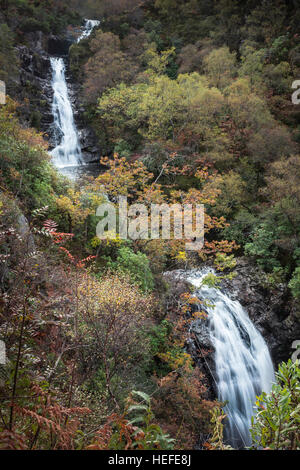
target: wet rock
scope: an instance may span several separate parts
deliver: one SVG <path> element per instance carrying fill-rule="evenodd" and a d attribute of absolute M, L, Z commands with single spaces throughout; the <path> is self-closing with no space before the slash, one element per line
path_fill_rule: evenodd
<path fill-rule="evenodd" d="M 300 317 L 299 308 L 292 298 L 287 285 L 283 284 L 278 284 L 272 289 L 265 286 L 263 280 L 263 275 L 257 267 L 252 265 L 250 261 L 245 258 L 240 258 L 237 263 L 236 271 L 237 275 L 233 280 L 224 282 L 222 286 L 230 295 L 234 300 L 238 300 L 248 313 L 251 319 L 263 336 L 267 343 L 271 352 L 272 357 L 276 366 L 281 362 L 289 359 L 293 352 L 292 345 L 293 341 L 300 339 Z"/>
<path fill-rule="evenodd" d="M 47 51 L 50 55 L 55 56 L 63 57 L 64 56 L 68 56 L 70 46 L 71 46 L 73 42 L 73 38 L 72 37 L 68 35 L 62 36 L 56 36 L 52 34 L 51 34 L 48 39 L 48 46 Z"/>
<path fill-rule="evenodd" d="M 52 101 L 51 76 L 51 67 L 50 58 L 47 53 L 42 50 L 30 49 L 26 46 L 19 46 L 17 49 L 20 61 L 19 85 L 15 88 L 13 96 L 20 102 L 23 103 L 20 117 L 22 121 L 26 121 L 28 125 L 37 127 L 39 131 L 47 132 L 53 121 L 51 110 Z M 28 98 L 28 106 L 25 105 L 24 98 Z"/>
<path fill-rule="evenodd" d="M 197 341 L 200 347 L 208 349 L 206 350 L 214 349 L 214 347 L 211 341 L 207 320 L 203 319 L 193 322 L 193 323 L 190 331 L 197 337 Z"/>
<path fill-rule="evenodd" d="M 163 275 L 164 280 L 166 283 L 168 287 L 168 299 L 179 299 L 182 294 L 189 292 L 191 292 L 191 284 L 183 278 L 184 271 L 179 270 L 166 272 Z"/>
<path fill-rule="evenodd" d="M 78 129 L 78 132 L 82 151 L 84 160 L 87 164 L 88 163 L 98 162 L 100 158 L 100 154 L 99 147 L 96 145 L 97 141 L 96 137 L 92 129 L 86 127 L 84 128 Z"/>
<path fill-rule="evenodd" d="M 47 49 L 47 45 L 48 41 L 47 36 L 41 31 L 35 31 L 31 32 L 26 32 L 24 35 L 25 43 L 29 45 L 27 46 L 32 50 L 39 52 L 45 52 Z"/>
<path fill-rule="evenodd" d="M 24 71 L 34 76 L 45 80 L 49 78 L 50 68 L 50 58 L 45 52 L 41 51 L 38 52 L 34 50 L 31 50 L 25 46 L 18 46 L 17 49 L 20 59 L 21 71 Z"/>

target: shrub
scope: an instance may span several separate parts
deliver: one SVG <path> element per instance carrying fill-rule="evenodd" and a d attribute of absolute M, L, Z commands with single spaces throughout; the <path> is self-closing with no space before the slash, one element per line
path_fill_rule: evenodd
<path fill-rule="evenodd" d="M 129 381 L 128 377 L 131 372 L 137 370 L 137 365 L 147 353 L 148 343 L 143 334 L 143 329 L 148 322 L 154 308 L 154 301 L 151 295 L 141 293 L 137 286 L 132 285 L 129 278 L 123 274 L 108 273 L 99 281 L 89 277 L 83 278 L 78 289 L 78 305 L 81 316 L 80 331 L 88 348 L 82 354 L 82 369 L 94 371 L 96 381 L 101 386 L 102 380 L 110 397 L 114 400 L 116 395 L 123 394 Z"/>
<path fill-rule="evenodd" d="M 115 148 L 114 149 L 114 153 L 116 153 L 121 157 L 129 158 L 131 156 L 132 150 L 130 144 L 123 139 L 120 139 L 116 144 Z"/>
<path fill-rule="evenodd" d="M 32 129 L 22 129 L 19 124 L 17 119 L 14 114 L 17 105 L 9 99 L 7 105 L 0 109 L 0 179 L 1 185 L 9 191 L 22 202 L 23 207 L 28 211 L 45 206 L 55 207 L 55 192 L 63 189 L 63 178 L 61 178 L 51 164 L 49 155 L 46 151 L 47 145 L 40 134 Z"/>
<path fill-rule="evenodd" d="M 127 401 L 127 405 L 123 414 L 119 415 L 115 414 L 110 417 L 100 431 L 96 434 L 96 438 L 92 444 L 86 448 L 89 450 L 106 450 L 110 449 L 117 450 L 172 450 L 174 441 L 169 435 L 164 433 L 161 427 L 155 422 L 155 418 L 151 406 L 151 399 L 146 393 L 133 391 Z"/>
<path fill-rule="evenodd" d="M 291 290 L 294 297 L 295 298 L 298 300 L 300 300 L 300 267 L 297 267 L 293 274 L 291 281 L 289 283 L 289 287 Z"/>
<path fill-rule="evenodd" d="M 152 273 L 149 265 L 149 261 L 146 255 L 140 252 L 134 253 L 129 247 L 123 247 L 119 250 L 117 260 L 114 262 L 108 263 L 110 267 L 125 273 L 129 274 L 133 282 L 135 282 L 144 292 L 153 290 L 154 286 L 154 282 Z"/>
<path fill-rule="evenodd" d="M 275 245 L 275 237 L 274 230 L 267 224 L 261 224 L 257 229 L 251 236 L 252 242 L 245 244 L 245 252 L 246 254 L 255 258 L 258 265 L 262 267 L 263 269 L 272 271 L 275 267 L 280 267 L 279 261 L 277 261 L 278 253 L 278 249 Z"/>
<path fill-rule="evenodd" d="M 300 389 L 299 384 L 300 374 L 299 361 L 293 363 L 290 359 L 288 362 L 280 365 L 276 375 L 277 383 L 273 385 L 272 390 L 269 394 L 263 393 L 259 396 L 256 403 L 257 409 L 256 415 L 252 422 L 251 434 L 253 439 L 254 446 L 260 448 L 262 447 L 273 450 L 300 450 L 300 433 L 299 429 L 300 413 Z"/>

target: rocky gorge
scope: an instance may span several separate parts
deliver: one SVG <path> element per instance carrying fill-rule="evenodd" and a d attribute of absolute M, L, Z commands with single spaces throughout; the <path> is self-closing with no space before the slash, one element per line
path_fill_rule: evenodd
<path fill-rule="evenodd" d="M 289 359 L 293 352 L 293 344 L 300 338 L 299 315 L 296 302 L 292 298 L 287 285 L 277 282 L 275 289 L 265 274 L 252 264 L 249 258 L 238 258 L 233 278 L 223 280 L 219 287 L 220 297 L 212 296 L 209 300 L 210 306 L 205 305 L 207 298 L 198 284 L 196 291 L 191 286 L 195 286 L 191 280 L 191 272 L 181 271 L 172 271 L 165 276 L 169 289 L 168 296 L 177 299 L 179 294 L 187 291 L 196 292 L 199 302 L 195 309 L 206 312 L 207 316 L 191 322 L 187 336 L 185 349 L 193 358 L 196 365 L 203 373 L 207 386 L 207 398 L 212 400 L 216 398 L 225 403 L 229 402 L 231 390 L 233 407 L 226 411 L 230 418 L 236 411 L 242 424 L 240 428 L 233 419 L 232 435 L 228 436 L 228 442 L 235 444 L 237 449 L 251 444 L 249 431 L 255 398 L 264 390 L 269 391 L 270 385 L 274 379 L 274 367 Z M 80 156 L 75 163 L 76 168 L 84 167 L 83 172 L 89 172 L 89 165 L 97 165 L 101 152 L 96 135 L 85 119 L 88 109 L 80 98 L 81 84 L 71 73 L 69 65 L 69 49 L 85 29 L 70 29 L 64 36 L 48 35 L 38 31 L 26 35 L 26 41 L 16 48 L 19 59 L 19 76 L 10 86 L 10 94 L 22 103 L 19 113 L 21 121 L 37 129 L 46 136 L 55 166 L 53 150 L 58 148 L 64 136 L 69 143 L 80 142 Z M 69 120 L 72 125 L 74 139 L 59 130 L 63 127 L 58 125 L 67 101 Z M 63 88 L 62 98 L 60 102 L 61 113 L 54 116 L 55 100 L 54 81 L 59 92 Z M 218 311 L 218 319 L 223 321 L 212 323 L 213 304 L 215 299 L 224 303 Z M 197 268 L 198 275 L 201 279 L 203 270 L 213 268 L 207 265 Z M 55 63 L 59 64 L 60 80 L 55 80 Z M 220 380 L 220 372 L 222 368 L 226 371 L 224 380 Z M 221 387 L 226 388 L 225 395 L 220 395 Z M 233 362 L 237 356 L 241 364 Z M 72 166 L 71 172 L 78 171 Z M 220 361 L 220 342 L 222 351 Z M 271 353 L 273 366 L 270 358 Z"/>
<path fill-rule="evenodd" d="M 80 99 L 80 85 L 71 75 L 68 69 L 68 50 L 76 38 L 77 33 L 72 32 L 65 37 L 56 37 L 52 35 L 45 39 L 41 33 L 37 33 L 30 39 L 31 47 L 20 46 L 18 50 L 21 64 L 20 82 L 23 89 L 29 89 L 29 101 L 33 107 L 35 113 L 27 118 L 35 125 L 34 119 L 39 119 L 40 130 L 47 134 L 50 152 L 57 144 L 57 130 L 54 126 L 52 104 L 53 98 L 51 57 L 58 57 L 64 60 L 66 67 L 66 78 L 69 98 L 73 109 L 73 113 L 81 149 L 82 160 L 85 165 L 96 163 L 99 158 L 100 151 L 93 131 L 86 123 L 84 119 L 85 108 Z M 221 282 L 220 289 L 233 301 L 237 301 L 244 308 L 252 322 L 267 343 L 275 368 L 281 362 L 286 360 L 293 354 L 292 346 L 294 341 L 300 339 L 300 332 L 297 308 L 289 296 L 287 285 L 280 284 L 273 290 L 271 286 L 266 284 L 264 276 L 247 258 L 240 258 L 237 262 L 234 278 Z M 209 324 L 210 320 L 200 319 L 191 323 L 186 345 L 187 352 L 191 354 L 198 368 L 203 372 L 208 389 L 207 398 L 211 399 L 220 398 L 220 381 L 216 356 L 216 348 Z M 245 424 L 245 435 L 240 426 L 236 430 L 235 418 L 233 422 L 232 436 L 227 436 L 230 442 L 236 441 L 236 447 L 250 445 L 249 428 L 252 409 L 247 402 L 247 392 L 242 396 L 245 402 L 240 411 L 238 406 L 228 411 L 229 415 L 240 412 Z M 172 284 L 171 291 L 184 291 L 188 286 L 187 282 L 178 285 L 177 273 L 170 273 L 168 280 Z M 251 340 L 241 325 L 237 325 L 242 337 L 250 348 Z M 255 372 L 246 379 L 249 381 L 258 379 Z M 261 392 L 263 385 L 258 385 L 256 391 L 257 395 Z M 246 371 L 240 370 L 231 373 L 244 375 Z M 205 303 L 206 299 L 199 297 L 200 302 Z M 244 346 L 235 344 L 238 349 Z M 200 304 L 198 308 L 202 309 L 204 305 Z M 249 383 L 245 388 L 249 391 Z M 254 355 L 254 365 L 257 360 Z M 86 165 L 84 171 L 88 171 Z M 269 369 L 271 376 L 273 371 Z M 237 391 L 241 387 L 240 382 Z"/>

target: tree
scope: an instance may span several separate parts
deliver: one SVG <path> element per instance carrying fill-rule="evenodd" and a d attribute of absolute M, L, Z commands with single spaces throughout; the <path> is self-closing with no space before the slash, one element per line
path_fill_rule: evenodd
<path fill-rule="evenodd" d="M 162 75 L 166 73 L 168 65 L 170 61 L 175 55 L 175 49 L 173 46 L 171 49 L 160 51 L 162 52 L 158 53 L 156 44 L 152 43 L 145 51 L 143 58 L 146 64 L 147 68 L 145 74 L 149 74 L 149 75 L 154 77 L 157 75 Z"/>
<path fill-rule="evenodd" d="M 155 179 L 153 174 L 148 171 L 141 161 L 129 162 L 115 155 L 113 160 L 105 159 L 101 161 L 108 166 L 108 170 L 93 181 L 90 186 L 89 191 L 97 193 L 99 189 L 106 192 L 117 207 L 117 196 L 121 195 L 128 196 L 129 201 L 145 204 L 148 209 L 154 204 L 190 204 L 194 206 L 198 204 L 205 204 L 207 208 L 205 220 L 205 232 L 207 236 L 205 247 L 198 253 L 200 257 L 204 258 L 218 251 L 228 253 L 236 247 L 235 243 L 224 240 L 211 240 L 208 233 L 223 230 L 227 225 L 223 215 L 219 217 L 210 214 L 210 208 L 215 206 L 217 198 L 220 194 L 220 189 L 211 183 L 217 175 L 202 163 L 198 168 L 187 165 L 181 169 L 173 165 L 173 160 L 176 155 L 163 165 L 160 175 Z M 179 240 L 171 238 L 170 240 L 136 240 L 133 245 L 141 251 L 145 251 L 149 257 L 152 265 L 159 252 L 163 260 L 168 255 L 173 259 L 178 259 L 178 255 L 183 252 L 185 255 L 185 246 L 186 240 Z M 186 175 L 193 176 L 198 182 L 195 187 L 184 190 L 178 189 L 175 185 L 169 186 L 167 193 L 158 181 L 161 174 L 170 175 Z"/>
<path fill-rule="evenodd" d="M 41 207 L 49 206 L 53 209 L 55 198 L 55 192 L 62 188 L 62 178 L 58 176 L 50 163 L 50 157 L 46 150 L 48 146 L 41 134 L 32 129 L 25 129 L 21 127 L 16 116 L 17 106 L 12 100 L 8 99 L 7 105 L 0 108 L 0 168 L 1 172 L 0 177 L 1 184 L 17 198 L 21 201 L 28 211 Z"/>
<path fill-rule="evenodd" d="M 218 126 L 222 114 L 223 96 L 218 89 L 209 87 L 206 79 L 196 73 L 180 75 L 177 80 L 172 80 L 164 75 L 153 75 L 150 83 L 142 83 L 131 86 L 122 85 L 106 93 L 99 101 L 99 116 L 106 125 L 114 140 L 121 135 L 125 136 L 129 133 L 140 133 L 145 140 L 162 140 L 174 143 L 189 144 L 196 152 L 200 146 L 208 151 L 214 147 L 214 142 L 221 145 L 222 133 Z M 224 153 L 224 146 L 220 151 Z"/>
<path fill-rule="evenodd" d="M 289 90 L 292 79 L 291 67 L 287 61 L 283 61 L 275 64 L 271 63 L 269 57 L 270 53 L 265 47 L 257 50 L 253 47 L 246 44 L 243 48 L 242 64 L 238 72 L 240 77 L 247 77 L 256 93 L 263 95 L 270 89 L 275 95 L 281 95 L 287 93 Z"/>
<path fill-rule="evenodd" d="M 130 82 L 137 72 L 137 66 L 125 53 L 121 51 L 119 37 L 110 32 L 103 32 L 99 30 L 91 41 L 90 48 L 93 54 L 89 59 L 85 67 L 85 76 L 84 91 L 86 100 L 90 102 L 95 102 L 98 97 L 108 88 L 115 86 L 122 81 L 126 82 Z"/>
<path fill-rule="evenodd" d="M 257 50 L 253 47 L 246 45 L 243 49 L 242 62 L 240 67 L 238 73 L 240 77 L 246 77 L 253 86 L 258 90 L 264 87 L 263 74 L 264 65 L 266 60 L 266 49 L 261 49 Z"/>
<path fill-rule="evenodd" d="M 263 191 L 270 199 L 271 203 L 280 209 L 287 222 L 292 229 L 295 235 L 298 233 L 300 217 L 300 187 L 300 155 L 294 155 L 287 159 L 283 158 L 272 164 L 266 177 L 267 187 Z"/>
<path fill-rule="evenodd" d="M 295 145 L 292 141 L 290 133 L 286 127 L 274 124 L 273 126 L 263 127 L 261 128 L 249 138 L 247 147 L 251 160 L 255 162 L 258 162 L 262 165 L 281 159 L 282 157 L 291 155 L 295 149 Z"/>
<path fill-rule="evenodd" d="M 215 208 L 214 208 L 213 212 L 219 216 L 224 215 L 227 219 L 230 215 L 231 219 L 233 215 L 247 200 L 246 184 L 243 180 L 239 174 L 231 170 L 227 173 L 223 175 L 220 175 L 213 180 L 211 184 L 217 189 L 220 190 L 220 197 L 217 199 Z"/>
<path fill-rule="evenodd" d="M 204 69 L 209 77 L 210 83 L 218 88 L 223 89 L 230 84 L 236 73 L 236 53 L 231 53 L 228 47 L 222 47 L 222 48 L 213 50 L 209 55 L 205 57 L 203 61 L 204 65 Z"/>
<path fill-rule="evenodd" d="M 213 46 L 208 43 L 207 45 L 204 39 L 203 41 L 199 41 L 195 44 L 188 44 L 182 48 L 177 57 L 177 62 L 179 66 L 178 74 L 182 74 L 196 72 L 200 73 L 203 72 L 203 60 L 206 55 L 208 55 Z"/>
<path fill-rule="evenodd" d="M 136 9 L 140 4 L 140 0 L 88 0 L 86 5 L 82 6 L 80 1 L 79 8 L 83 9 L 85 16 L 87 11 L 91 14 L 95 16 L 99 15 L 100 17 L 103 16 L 108 17 L 120 15 L 125 14 Z"/>
<path fill-rule="evenodd" d="M 251 10 L 250 14 L 246 17 L 246 24 L 244 29 L 244 33 L 250 41 L 253 41 L 259 44 L 262 43 L 270 44 L 273 38 L 278 37 L 284 30 L 284 23 L 287 11 L 287 3 L 283 0 L 276 0 L 275 2 L 270 0 L 265 0 Z"/>
<path fill-rule="evenodd" d="M 149 266 L 149 261 L 146 255 L 140 252 L 135 253 L 127 247 L 121 247 L 118 253 L 116 261 L 108 264 L 112 268 L 114 268 L 120 272 L 127 273 L 136 284 L 145 292 L 153 290 L 154 286 L 154 282 L 152 273 Z"/>
<path fill-rule="evenodd" d="M 6 344 L 9 361 L 5 367 L 5 392 L 1 397 L 0 449 L 11 449 L 75 449 L 75 436 L 79 427 L 78 416 L 90 412 L 86 407 L 71 407 L 71 396 L 63 391 L 59 401 L 50 386 L 51 379 L 55 374 L 57 367 L 66 351 L 73 350 L 75 341 L 69 340 L 66 348 L 66 329 L 71 334 L 74 303 L 74 296 L 68 295 L 66 285 L 70 286 L 70 278 L 63 274 L 58 263 L 54 265 L 46 250 L 42 253 L 37 248 L 42 246 L 55 249 L 56 245 L 61 245 L 66 234 L 58 233 L 55 228 L 56 224 L 49 220 L 40 225 L 40 219 L 45 216 L 46 207 L 32 212 L 30 224 L 20 227 L 20 213 L 15 202 L 2 195 L 3 211 L 0 215 L 1 233 L 1 293 L 0 300 L 3 311 L 0 321 L 0 333 Z M 53 275 L 59 282 L 53 295 Z M 68 387 L 70 378 L 67 373 L 65 377 L 64 390 Z M 47 296 L 42 295 L 40 290 L 42 282 Z M 60 320 L 57 315 L 57 306 L 60 302 Z"/>
<path fill-rule="evenodd" d="M 279 220 L 278 226 L 277 245 L 283 249 L 287 253 L 291 254 L 300 246 L 300 235 L 299 231 L 300 215 L 299 205 L 300 203 L 299 178 L 300 172 L 300 158 L 298 154 L 287 158 L 283 158 L 272 164 L 267 172 L 266 179 L 267 184 L 266 188 L 262 189 L 262 193 L 267 197 L 272 208 L 272 214 Z"/>
<path fill-rule="evenodd" d="M 238 50 L 242 39 L 242 28 L 249 8 L 248 5 L 249 1 L 239 2 L 232 0 L 217 0 L 214 4 L 214 24 L 211 30 L 210 35 L 217 46 L 227 45 L 232 50 Z"/>
<path fill-rule="evenodd" d="M 18 70 L 18 59 L 17 59 L 14 47 L 14 35 L 8 25 L 3 22 L 0 26 L 0 79 L 4 81 L 12 80 L 17 76 Z"/>
<path fill-rule="evenodd" d="M 147 343 L 142 340 L 142 331 L 154 307 L 154 300 L 152 296 L 142 294 L 138 287 L 134 285 L 128 277 L 120 273 L 116 274 L 108 273 L 100 281 L 88 276 L 83 277 L 79 287 L 79 310 L 81 317 L 80 331 L 88 345 L 86 353 L 82 352 L 83 368 L 96 372 L 99 368 L 103 372 L 105 387 L 110 397 L 118 408 L 116 395 L 122 392 L 119 381 L 114 379 L 121 374 L 127 374 L 136 366 L 136 362 L 141 358 L 147 349 Z"/>
<path fill-rule="evenodd" d="M 230 109 L 230 114 L 237 129 L 238 129 L 243 133 L 243 137 L 246 141 L 249 132 L 258 132 L 263 128 L 271 127 L 271 125 L 274 125 L 274 120 L 264 99 L 252 92 L 249 86 L 249 82 L 245 79 L 239 79 L 230 85 L 226 90 L 227 101 Z"/>

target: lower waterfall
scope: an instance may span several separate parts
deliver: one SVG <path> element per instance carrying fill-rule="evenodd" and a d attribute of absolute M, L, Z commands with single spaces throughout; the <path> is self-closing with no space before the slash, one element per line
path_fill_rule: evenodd
<path fill-rule="evenodd" d="M 256 398 L 262 391 L 269 392 L 275 379 L 273 365 L 268 348 L 262 336 L 256 328 L 239 302 L 231 300 L 229 296 L 219 289 L 202 285 L 204 277 L 213 270 L 207 270 L 201 271 L 193 271 L 188 274 L 187 280 L 196 287 L 195 295 L 202 301 L 207 301 L 208 306 L 201 307 L 208 315 L 208 325 L 211 341 L 214 346 L 215 352 L 214 356 L 216 371 L 215 379 L 217 387 L 219 400 L 226 403 L 224 410 L 227 415 L 224 433 L 226 441 L 236 448 L 244 448 L 251 445 L 251 436 L 249 430 L 251 426 L 251 419 L 254 413 L 254 406 Z"/>

